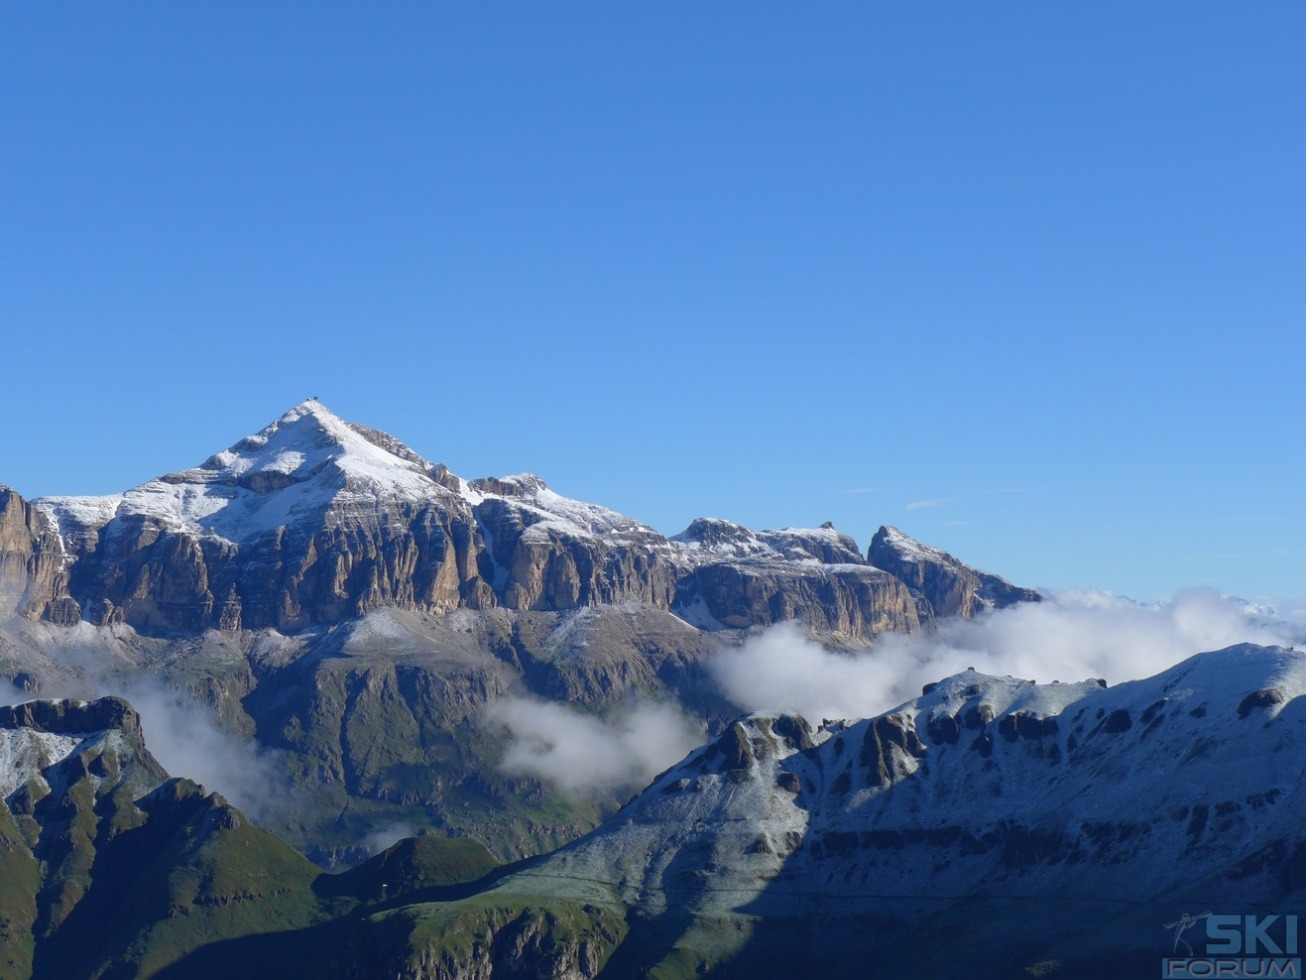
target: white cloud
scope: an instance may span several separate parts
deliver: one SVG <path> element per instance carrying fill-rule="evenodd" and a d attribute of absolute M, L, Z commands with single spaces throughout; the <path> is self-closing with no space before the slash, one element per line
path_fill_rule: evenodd
<path fill-rule="evenodd" d="M 943 507 L 949 502 L 948 499 L 942 498 L 934 499 L 918 500 L 909 502 L 904 506 L 908 510 L 929 509 Z"/>
<path fill-rule="evenodd" d="M 513 738 L 500 764 L 507 773 L 534 776 L 572 794 L 639 786 L 686 755 L 702 741 L 702 730 L 672 705 L 638 703 L 611 722 L 578 712 L 563 704 L 508 697 L 492 704 L 486 711 L 487 721 L 505 727 Z"/>
<path fill-rule="evenodd" d="M 414 836 L 416 832 L 413 826 L 405 822 L 395 822 L 382 827 L 369 834 L 364 840 L 364 846 L 373 854 L 377 854 L 387 849 L 403 839 Z"/>
<path fill-rule="evenodd" d="M 171 776 L 186 777 L 202 785 L 207 792 L 218 792 L 253 819 L 263 820 L 289 802 L 292 781 L 279 753 L 260 747 L 251 739 L 244 739 L 221 728 L 213 718 L 212 709 L 198 700 L 153 680 L 138 680 L 113 692 L 127 699 L 139 711 L 147 748 Z"/>
<path fill-rule="evenodd" d="M 968 620 L 945 620 L 934 634 L 881 634 L 865 652 L 829 652 L 794 623 L 781 624 L 731 650 L 720 651 L 709 659 L 708 669 L 729 698 L 745 710 L 778 709 L 799 711 L 811 719 L 873 716 L 919 694 L 922 685 L 972 667 L 983 673 L 1031 678 L 1042 682 L 1102 677 L 1113 683 L 1149 676 L 1193 654 L 1242 642 L 1289 645 L 1306 638 L 1306 617 L 1253 607 L 1208 590 L 1189 590 L 1162 604 L 1143 606 L 1126 599 L 1086 590 L 1058 593 L 1042 603 L 1024 603 Z"/>
<path fill-rule="evenodd" d="M 34 695 L 0 684 L 0 704 L 13 704 L 39 697 L 43 699 L 64 697 L 86 700 L 112 694 L 126 699 L 139 712 L 146 748 L 172 777 L 186 777 L 203 786 L 207 792 L 217 792 L 256 821 L 265 820 L 293 802 L 292 780 L 279 752 L 258 746 L 256 742 L 221 728 L 214 717 L 212 708 L 181 690 L 170 688 L 161 679 L 145 676 L 128 680 L 107 676 L 99 668 L 89 677 L 66 678 Z M 91 663 L 85 651 L 72 649 L 62 662 Z"/>

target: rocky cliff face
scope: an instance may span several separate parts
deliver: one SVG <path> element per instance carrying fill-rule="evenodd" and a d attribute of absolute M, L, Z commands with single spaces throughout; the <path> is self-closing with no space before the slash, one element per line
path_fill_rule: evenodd
<path fill-rule="evenodd" d="M 0 485 L 0 617 L 15 613 L 25 616 L 46 618 L 57 623 L 70 624 L 81 619 L 81 609 L 68 595 L 61 542 L 46 516 L 10 488 Z"/>
<path fill-rule="evenodd" d="M 60 622 L 125 623 L 141 631 L 193 634 L 204 630 L 295 629 L 338 622 L 384 607 L 439 613 L 461 608 L 554 611 L 633 601 L 672 611 L 706 628 L 743 628 L 797 617 L 819 631 L 867 637 L 881 631 L 918 629 L 937 615 L 970 615 L 978 608 L 1033 596 L 935 551 L 925 564 L 902 560 L 902 549 L 876 550 L 868 563 L 852 540 L 830 528 L 755 532 L 724 521 L 703 518 L 673 539 L 607 508 L 561 497 L 532 475 L 464 481 L 383 433 L 345 422 L 311 400 L 194 469 L 169 474 L 118 496 L 45 498 L 29 506 L 12 494 L 0 500 L 0 586 L 10 609 Z"/>
<path fill-rule="evenodd" d="M 6 975 L 30 976 L 43 943 L 76 919 L 74 914 L 94 873 L 97 843 L 131 827 L 139 815 L 130 802 L 148 793 L 166 779 L 166 774 L 144 747 L 137 714 L 125 701 L 108 698 L 88 703 L 70 701 L 32 702 L 0 709 L 0 873 L 0 944 L 9 956 Z"/>
<path fill-rule="evenodd" d="M 1014 586 L 999 576 L 971 568 L 945 552 L 919 543 L 895 528 L 882 526 L 873 537 L 868 553 L 870 563 L 891 573 L 922 599 L 926 615 L 936 617 L 959 616 L 969 618 L 984 608 L 1002 608 L 1018 602 L 1038 602 L 1041 598 L 1036 591 Z"/>
<path fill-rule="evenodd" d="M 33 701 L 0 709 L 0 974 L 14 979 L 153 975 L 199 947 L 269 931 L 302 928 L 327 917 L 312 889 L 321 872 L 290 848 L 257 829 L 225 800 L 183 779 L 170 779 L 144 746 L 137 712 L 121 698 L 90 701 Z M 336 914 L 357 904 L 345 883 L 333 891 Z M 247 958 L 243 971 L 266 976 L 267 964 Z M 295 971 L 288 963 L 271 970 L 284 976 Z M 200 970 L 184 975 L 228 975 Z"/>

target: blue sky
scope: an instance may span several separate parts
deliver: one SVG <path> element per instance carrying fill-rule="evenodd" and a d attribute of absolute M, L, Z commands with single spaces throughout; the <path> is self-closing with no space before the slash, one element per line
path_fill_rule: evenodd
<path fill-rule="evenodd" d="M 764 527 L 834 522 L 863 543 L 884 522 L 1029 586 L 1095 586 L 1147 599 L 1200 583 L 1248 596 L 1306 596 L 1301 374 L 1306 283 L 1306 6 L 1296 3 L 388 4 L 8 4 L 0 13 L 0 369 L 8 412 L 0 439 L 0 480 L 27 494 L 113 492 L 203 459 L 313 394 L 345 417 L 387 430 L 465 477 L 532 470 L 561 492 L 611 505 L 672 534 L 703 513 Z"/>

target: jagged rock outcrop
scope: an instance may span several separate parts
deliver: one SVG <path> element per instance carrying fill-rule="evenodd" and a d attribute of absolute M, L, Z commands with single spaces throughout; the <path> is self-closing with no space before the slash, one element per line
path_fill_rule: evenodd
<path fill-rule="evenodd" d="M 143 735 L 139 714 L 126 700 L 112 695 L 86 702 L 66 699 L 52 700 L 32 700 L 12 705 L 0 705 L 0 729 L 14 730 L 25 729 L 36 732 L 60 735 L 78 735 L 90 732 L 120 731 L 137 745 L 138 750 L 143 749 Z M 144 764 L 153 765 L 152 760 Z"/>
<path fill-rule="evenodd" d="M 870 563 L 893 574 L 928 603 L 929 614 L 933 617 L 971 617 L 984 608 L 1002 608 L 1020 602 L 1036 602 L 1042 599 L 1036 591 L 1011 585 L 999 576 L 971 568 L 946 552 L 919 543 L 895 528 L 884 526 L 873 537 L 868 553 Z"/>
<path fill-rule="evenodd" d="M 249 933 L 307 926 L 321 916 L 311 887 L 321 872 L 287 846 L 256 828 L 225 800 L 184 779 L 171 779 L 145 747 L 136 710 L 120 698 L 90 701 L 32 701 L 0 709 L 0 971 L 6 977 L 42 980 L 75 976 L 149 976 L 187 952 L 208 943 Z"/>

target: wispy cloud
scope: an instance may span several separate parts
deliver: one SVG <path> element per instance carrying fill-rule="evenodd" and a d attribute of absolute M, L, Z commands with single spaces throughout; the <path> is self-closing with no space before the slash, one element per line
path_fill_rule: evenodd
<path fill-rule="evenodd" d="M 933 499 L 919 500 L 908 502 L 905 506 L 907 510 L 917 510 L 943 507 L 949 503 L 951 498 Z"/>
<path fill-rule="evenodd" d="M 14 703 L 36 697 L 46 698 L 69 697 L 85 700 L 111 694 L 127 699 L 139 713 L 147 749 L 171 776 L 189 778 L 211 792 L 219 792 L 257 822 L 273 820 L 298 802 L 292 776 L 283 753 L 260 746 L 257 742 L 220 726 L 211 707 L 183 689 L 173 687 L 159 677 L 142 673 L 131 678 L 111 673 L 104 667 L 107 659 L 100 648 L 87 644 L 56 650 L 55 662 L 67 672 L 56 676 L 36 694 L 21 691 L 8 684 L 0 685 L 0 703 Z"/>
<path fill-rule="evenodd" d="M 883 492 L 883 488 L 875 487 L 859 487 L 834 491 L 832 492 L 838 495 L 856 495 Z"/>
<path fill-rule="evenodd" d="M 650 778 L 677 761 L 702 742 L 702 730 L 676 707 L 664 704 L 644 703 L 634 705 L 622 717 L 608 721 L 578 712 L 564 704 L 510 697 L 496 701 L 486 711 L 487 722 L 507 728 L 512 740 L 499 766 L 507 773 L 531 775 L 574 794 L 645 785 Z"/>
<path fill-rule="evenodd" d="M 988 496 L 1022 494 L 1031 492 L 1028 488 L 1012 487 L 984 490 L 980 490 L 950 497 L 923 499 L 909 502 L 904 506 L 908 510 L 917 510 L 943 507 L 961 501 L 966 501 Z"/>
<path fill-rule="evenodd" d="M 269 819 L 288 802 L 292 783 L 289 770 L 281 753 L 260 746 L 252 740 L 242 739 L 219 727 L 210 708 L 185 693 L 166 687 L 163 683 L 142 679 L 124 688 L 121 693 L 139 710 L 147 748 L 171 775 L 187 777 L 201 784 L 206 791 L 218 791 L 257 821 Z"/>
<path fill-rule="evenodd" d="M 385 825 L 369 834 L 364 840 L 364 845 L 371 853 L 375 854 L 385 850 L 401 840 L 415 835 L 416 829 L 410 824 L 406 822 L 393 822 Z"/>

